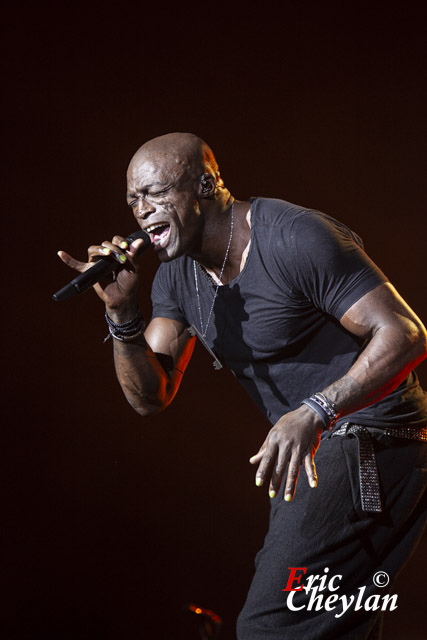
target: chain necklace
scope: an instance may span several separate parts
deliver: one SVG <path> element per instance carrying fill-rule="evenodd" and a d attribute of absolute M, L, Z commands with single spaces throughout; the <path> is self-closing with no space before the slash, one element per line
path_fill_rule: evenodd
<path fill-rule="evenodd" d="M 223 263 L 221 268 L 210 309 L 205 326 L 203 323 L 200 296 L 198 282 L 197 267 L 201 265 L 194 260 L 193 261 L 194 275 L 197 299 L 201 331 L 201 336 L 205 339 L 210 322 L 215 302 L 217 297 L 220 284 L 222 284 L 221 280 L 229 253 L 232 240 L 234 223 L 234 201 L 231 208 L 230 236 Z"/>

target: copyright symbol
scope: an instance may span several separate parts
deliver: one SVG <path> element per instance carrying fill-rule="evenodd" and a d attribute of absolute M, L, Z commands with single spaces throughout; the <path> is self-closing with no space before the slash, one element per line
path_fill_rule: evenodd
<path fill-rule="evenodd" d="M 373 582 L 375 586 L 380 587 L 384 587 L 388 585 L 390 579 L 387 573 L 383 571 L 378 571 L 373 577 Z"/>

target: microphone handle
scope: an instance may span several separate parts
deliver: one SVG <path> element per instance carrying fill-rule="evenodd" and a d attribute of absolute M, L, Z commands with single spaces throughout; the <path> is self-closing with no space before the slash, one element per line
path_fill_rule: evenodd
<path fill-rule="evenodd" d="M 55 301 L 65 301 L 79 294 L 84 292 L 90 288 L 103 277 L 116 270 L 121 266 L 111 255 L 98 259 L 91 268 L 80 274 L 65 286 L 52 295 Z M 144 242 L 138 250 L 137 255 L 139 255 L 151 245 L 151 240 L 149 235 L 143 230 L 138 230 L 125 238 L 129 245 L 134 240 L 142 238 Z"/>

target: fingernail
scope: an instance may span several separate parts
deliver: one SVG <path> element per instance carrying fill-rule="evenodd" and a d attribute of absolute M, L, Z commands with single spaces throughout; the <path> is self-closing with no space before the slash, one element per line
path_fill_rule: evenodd
<path fill-rule="evenodd" d="M 270 490 L 269 493 L 269 497 L 273 499 L 274 498 L 276 497 L 276 491 L 272 490 Z"/>
<path fill-rule="evenodd" d="M 317 486 L 317 480 L 311 480 L 310 483 L 311 488 L 316 488 Z"/>
<path fill-rule="evenodd" d="M 101 249 L 103 250 L 102 251 L 105 255 L 109 255 L 111 252 L 111 250 L 109 248 L 105 247 Z"/>
<path fill-rule="evenodd" d="M 262 482 L 262 478 L 257 477 L 255 482 L 256 486 L 259 486 L 257 487 L 261 486 Z"/>
<path fill-rule="evenodd" d="M 285 500 L 286 502 L 290 502 L 292 499 L 292 495 L 290 494 L 286 494 L 285 496 Z"/>
<path fill-rule="evenodd" d="M 124 242 L 121 242 L 120 246 L 121 248 L 126 249 L 128 247 L 128 243 L 126 241 L 122 241 Z"/>
<path fill-rule="evenodd" d="M 125 261 L 126 263 L 127 258 L 126 256 L 122 254 L 119 258 L 120 262 L 124 263 Z"/>
<path fill-rule="evenodd" d="M 255 456 L 252 456 L 249 460 L 250 464 L 251 463 L 255 460 Z"/>

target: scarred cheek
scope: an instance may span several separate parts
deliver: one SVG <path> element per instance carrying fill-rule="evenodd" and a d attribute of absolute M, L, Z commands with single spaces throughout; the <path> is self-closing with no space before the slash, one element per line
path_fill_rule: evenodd
<path fill-rule="evenodd" d="M 165 212 L 171 216 L 176 216 L 177 209 L 176 205 L 166 201 L 164 202 L 159 202 L 159 204 Z"/>

